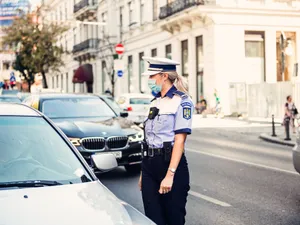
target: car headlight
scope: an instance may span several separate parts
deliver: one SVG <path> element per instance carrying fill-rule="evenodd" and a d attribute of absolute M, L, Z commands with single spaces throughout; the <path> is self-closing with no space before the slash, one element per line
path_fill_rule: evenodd
<path fill-rule="evenodd" d="M 143 131 L 139 131 L 139 132 L 133 135 L 130 135 L 128 138 L 129 142 L 137 142 L 142 141 L 144 140 L 144 136 Z"/>
<path fill-rule="evenodd" d="M 80 139 L 78 138 L 69 138 L 69 139 L 74 146 L 80 146 L 81 144 L 80 143 Z"/>
<path fill-rule="evenodd" d="M 132 224 L 135 225 L 155 225 L 155 223 L 154 223 L 144 215 L 136 209 L 134 208 L 130 205 L 124 202 L 122 202 L 123 207 L 124 206 L 128 213 L 132 221 Z"/>

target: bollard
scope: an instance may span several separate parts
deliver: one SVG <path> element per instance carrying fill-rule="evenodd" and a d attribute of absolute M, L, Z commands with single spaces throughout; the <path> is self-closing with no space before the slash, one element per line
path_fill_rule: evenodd
<path fill-rule="evenodd" d="M 276 137 L 277 136 L 275 132 L 275 128 L 274 115 L 272 115 L 272 137 Z"/>
<path fill-rule="evenodd" d="M 284 140 L 289 141 L 291 140 L 290 135 L 290 129 L 289 131 L 290 125 L 290 118 L 288 117 L 286 117 L 285 122 L 286 137 Z"/>

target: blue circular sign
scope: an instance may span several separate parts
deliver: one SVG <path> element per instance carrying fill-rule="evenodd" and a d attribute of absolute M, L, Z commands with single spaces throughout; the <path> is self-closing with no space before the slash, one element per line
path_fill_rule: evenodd
<path fill-rule="evenodd" d="M 122 77 L 123 75 L 123 71 L 122 70 L 118 70 L 117 75 L 119 76 L 117 77 Z"/>

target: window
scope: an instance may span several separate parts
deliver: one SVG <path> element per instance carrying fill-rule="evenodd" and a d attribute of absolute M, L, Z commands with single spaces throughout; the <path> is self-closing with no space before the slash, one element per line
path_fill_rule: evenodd
<path fill-rule="evenodd" d="M 204 92 L 203 85 L 204 66 L 204 62 L 203 47 L 203 35 L 196 37 L 196 67 L 197 74 L 196 78 L 197 94 L 197 101 L 200 101 L 203 97 Z"/>
<path fill-rule="evenodd" d="M 132 69 L 133 71 L 132 62 L 133 64 L 132 56 L 128 56 L 128 91 L 129 93 L 133 92 L 133 82 L 132 71 L 133 73 Z"/>
<path fill-rule="evenodd" d="M 59 88 L 59 75 L 57 75 L 56 78 L 56 88 Z"/>
<path fill-rule="evenodd" d="M 145 84 L 146 78 L 148 79 L 147 77 L 143 76 L 140 75 L 144 72 L 144 59 L 143 61 L 144 52 L 140 52 L 142 53 L 139 53 L 139 75 L 140 77 L 139 82 L 140 80 L 139 85 L 140 92 L 143 92 L 141 93 L 145 92 L 146 88 Z"/>
<path fill-rule="evenodd" d="M 120 21 L 120 40 L 122 40 L 123 28 L 123 13 L 124 7 L 120 7 L 120 19 L 119 17 Z"/>
<path fill-rule="evenodd" d="M 102 21 L 104 24 L 107 20 L 107 15 L 104 11 L 104 13 L 102 13 Z M 103 33 L 106 34 L 107 32 L 107 27 L 105 26 L 103 26 Z"/>
<path fill-rule="evenodd" d="M 66 74 L 66 85 L 65 83 L 66 87 L 66 92 L 67 94 L 69 90 L 68 89 L 68 71 Z"/>
<path fill-rule="evenodd" d="M 144 2 L 145 1 L 141 0 L 140 5 L 140 24 L 143 25 L 145 21 L 144 20 L 144 12 L 145 14 L 144 9 Z"/>
<path fill-rule="evenodd" d="M 157 55 L 157 49 L 156 48 L 151 50 L 151 55 L 152 57 L 156 57 Z"/>
<path fill-rule="evenodd" d="M 188 76 L 188 42 L 189 41 L 185 40 L 181 42 L 181 50 L 182 66 L 182 75 L 186 77 Z"/>
<path fill-rule="evenodd" d="M 133 20 L 133 9 L 132 2 L 128 2 L 129 16 L 129 26 L 132 24 Z"/>
<path fill-rule="evenodd" d="M 172 59 L 172 46 L 170 43 L 168 46 L 167 44 L 165 48 L 166 50 L 166 56 L 165 57 L 169 59 Z"/>
<path fill-rule="evenodd" d="M 42 112 L 51 119 L 56 118 L 79 118 L 86 117 L 84 118 L 93 117 L 114 117 L 115 115 L 114 111 L 102 100 L 99 98 L 91 98 L 85 97 L 87 98 L 72 98 L 54 99 L 44 100 L 42 106 Z"/>
<path fill-rule="evenodd" d="M 251 78 L 252 79 L 248 82 L 258 83 L 267 81 L 266 80 L 265 71 L 265 47 L 264 32 L 256 31 L 245 31 L 245 54 L 246 66 L 245 71 L 247 71 L 247 76 Z"/>
<path fill-rule="evenodd" d="M 153 0 L 153 21 L 157 20 L 158 18 L 158 0 Z"/>
<path fill-rule="evenodd" d="M 291 81 L 292 77 L 293 76 L 297 76 L 297 66 L 296 61 L 297 63 L 296 46 L 296 33 L 294 32 L 283 32 L 280 31 L 276 32 L 276 46 L 277 58 L 276 56 L 277 62 L 277 81 Z"/>
<path fill-rule="evenodd" d="M 102 70 L 102 92 L 106 91 L 105 90 L 106 76 L 106 63 L 103 59 L 102 64 L 102 68 L 101 66 Z"/>
<path fill-rule="evenodd" d="M 91 178 L 70 147 L 62 138 L 56 130 L 42 117 L 27 117 L 5 116 L 0 118 L 0 139 L 1 147 L 0 156 L 1 160 L 0 175 L 0 182 L 6 182 L 43 180 L 56 181 L 63 184 L 83 183 L 82 179 L 84 177 L 91 181 Z M 12 166 L 11 162 L 15 161 L 18 160 L 17 166 Z M 80 171 L 82 177 L 76 176 L 76 171 Z"/>
<path fill-rule="evenodd" d="M 77 39 L 76 32 L 77 32 L 76 28 L 73 28 L 73 44 L 75 47 L 76 44 L 76 40 L 77 42 L 76 37 Z"/>
<path fill-rule="evenodd" d="M 152 98 L 130 98 L 129 103 L 130 104 L 135 105 L 133 104 L 144 105 L 149 105 L 151 102 Z"/>
<path fill-rule="evenodd" d="M 61 77 L 60 89 L 63 90 L 64 89 L 63 84 L 64 84 L 63 79 L 63 75 L 62 73 L 60 77 Z"/>

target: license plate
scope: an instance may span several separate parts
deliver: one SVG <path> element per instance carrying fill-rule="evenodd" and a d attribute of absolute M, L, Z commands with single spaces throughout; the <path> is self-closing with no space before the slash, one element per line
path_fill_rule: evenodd
<path fill-rule="evenodd" d="M 95 153 L 100 155 L 101 154 L 113 154 L 117 159 L 122 158 L 122 152 L 120 151 L 117 151 L 113 152 L 103 152 L 97 153 Z"/>

